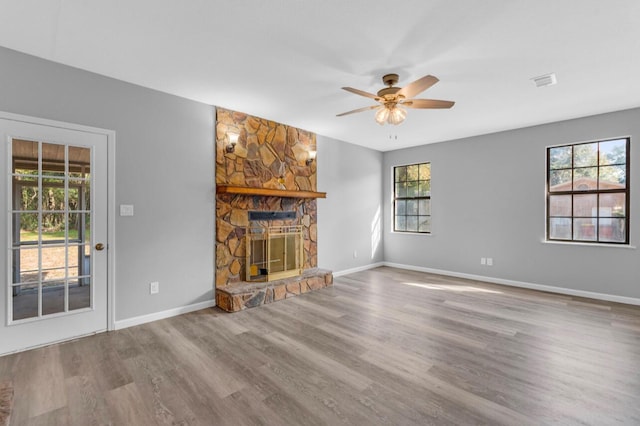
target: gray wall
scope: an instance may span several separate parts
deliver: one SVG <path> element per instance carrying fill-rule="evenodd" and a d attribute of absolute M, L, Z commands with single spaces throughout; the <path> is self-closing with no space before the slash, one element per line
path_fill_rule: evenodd
<path fill-rule="evenodd" d="M 135 217 L 116 217 L 116 321 L 213 299 L 214 170 L 213 107 L 115 80 L 0 48 L 0 110 L 20 114 L 116 130 L 116 204 L 134 204 Z M 160 281 L 160 294 L 149 296 L 150 281 Z M 0 207 L 6 209 L 6 202 L 3 198 Z"/>
<path fill-rule="evenodd" d="M 545 150 L 546 146 L 631 135 L 631 225 L 631 245 L 640 245 L 640 182 L 637 171 L 640 167 L 640 109 L 629 110 L 471 138 L 388 152 L 384 156 L 384 209 L 386 213 L 384 241 L 386 261 L 395 263 L 543 285 L 628 297 L 640 298 L 640 250 L 627 248 L 545 243 Z M 411 163 L 432 162 L 432 196 L 433 234 L 429 236 L 391 233 L 391 167 Z M 494 267 L 480 266 L 480 257 L 493 257 Z"/>
<path fill-rule="evenodd" d="M 318 266 L 338 272 L 366 266 L 383 260 L 382 223 L 382 153 L 377 151 L 318 135 L 317 139 L 318 177 L 317 183 L 318 191 L 327 192 L 327 199 L 318 199 Z M 358 257 L 353 258 L 355 250 Z"/>

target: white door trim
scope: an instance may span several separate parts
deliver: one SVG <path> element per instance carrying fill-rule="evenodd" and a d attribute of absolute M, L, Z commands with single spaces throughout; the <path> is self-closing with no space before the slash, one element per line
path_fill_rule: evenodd
<path fill-rule="evenodd" d="M 108 174 L 107 191 L 107 293 L 107 326 L 109 331 L 115 330 L 115 307 L 115 257 L 116 246 L 115 241 L 115 220 L 116 216 L 115 195 L 115 163 L 116 135 L 115 131 L 71 123 L 45 119 L 23 115 L 0 111 L 0 118 L 13 121 L 48 126 L 97 134 L 106 136 L 107 140 L 107 170 Z"/>

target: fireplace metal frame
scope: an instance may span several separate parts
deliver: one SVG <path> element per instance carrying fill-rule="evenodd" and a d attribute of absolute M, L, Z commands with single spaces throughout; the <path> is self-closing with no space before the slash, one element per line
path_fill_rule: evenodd
<path fill-rule="evenodd" d="M 245 269 L 246 281 L 270 281 L 302 275 L 304 262 L 304 246 L 302 225 L 267 226 L 253 225 L 248 227 L 245 235 L 246 249 L 246 258 Z"/>

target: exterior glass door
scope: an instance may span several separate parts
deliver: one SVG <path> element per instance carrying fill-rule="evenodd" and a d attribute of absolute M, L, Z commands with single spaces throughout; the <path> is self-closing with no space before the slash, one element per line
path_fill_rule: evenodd
<path fill-rule="evenodd" d="M 107 289 L 108 257 L 107 230 L 108 190 L 108 152 L 109 132 L 25 117 L 7 116 L 0 112 L 0 141 L 6 155 L 0 165 L 0 175 L 3 183 L 0 187 L 0 219 L 5 225 L 0 228 L 0 238 L 5 244 L 5 256 L 0 261 L 5 291 L 0 292 L 0 355 L 11 352 L 78 337 L 106 330 L 108 323 L 108 296 Z"/>

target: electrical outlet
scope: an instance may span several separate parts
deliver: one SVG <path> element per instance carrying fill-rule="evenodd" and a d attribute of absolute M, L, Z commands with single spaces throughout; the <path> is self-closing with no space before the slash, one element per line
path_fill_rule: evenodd
<path fill-rule="evenodd" d="M 487 258 L 486 261 L 487 266 L 493 266 L 493 259 L 491 258 Z"/>
<path fill-rule="evenodd" d="M 357 250 L 354 250 L 353 253 L 353 258 L 357 258 Z"/>
<path fill-rule="evenodd" d="M 482 259 L 481 257 L 480 264 L 482 265 L 486 265 L 487 261 L 487 259 L 483 257 Z"/>
<path fill-rule="evenodd" d="M 150 294 L 155 294 L 159 293 L 159 282 L 151 282 L 149 287 L 150 291 Z"/>

